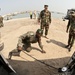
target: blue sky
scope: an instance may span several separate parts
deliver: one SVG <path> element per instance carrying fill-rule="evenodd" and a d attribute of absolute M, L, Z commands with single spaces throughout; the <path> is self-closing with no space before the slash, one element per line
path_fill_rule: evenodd
<path fill-rule="evenodd" d="M 42 10 L 44 5 L 46 4 L 49 5 L 49 9 L 50 11 L 54 11 L 66 13 L 67 11 L 67 9 L 74 8 L 75 8 L 75 0 L 0 0 L 0 7 L 1 9 L 0 14 L 2 15 L 14 12 L 20 11 L 33 10 Z"/>

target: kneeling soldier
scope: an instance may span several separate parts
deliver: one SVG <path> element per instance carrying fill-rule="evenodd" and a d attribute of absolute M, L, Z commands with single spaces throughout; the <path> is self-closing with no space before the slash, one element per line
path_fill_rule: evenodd
<path fill-rule="evenodd" d="M 39 47 L 43 50 L 40 52 L 45 53 L 46 53 L 43 49 L 42 43 L 41 42 L 41 38 L 43 31 L 40 29 L 38 29 L 35 34 L 33 31 L 31 31 L 27 32 L 27 33 L 21 36 L 20 37 L 17 45 L 17 49 L 13 50 L 14 51 L 9 52 L 9 54 L 8 58 L 11 59 L 12 55 L 20 56 L 19 55 L 22 50 L 28 51 L 26 52 L 30 52 L 32 48 L 31 47 L 31 43 L 37 43 L 38 41 Z"/>

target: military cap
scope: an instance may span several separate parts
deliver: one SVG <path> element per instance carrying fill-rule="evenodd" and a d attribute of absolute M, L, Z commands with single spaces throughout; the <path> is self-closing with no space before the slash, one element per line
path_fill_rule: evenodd
<path fill-rule="evenodd" d="M 36 32 L 36 33 L 43 34 L 43 30 L 42 29 L 38 29 Z"/>
<path fill-rule="evenodd" d="M 48 5 L 44 5 L 44 7 L 48 7 Z"/>
<path fill-rule="evenodd" d="M 71 11 L 70 14 L 74 14 L 74 11 Z"/>

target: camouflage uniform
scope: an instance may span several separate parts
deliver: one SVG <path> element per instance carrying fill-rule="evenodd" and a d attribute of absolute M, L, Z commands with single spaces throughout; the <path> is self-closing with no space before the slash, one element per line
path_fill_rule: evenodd
<path fill-rule="evenodd" d="M 68 46 L 70 50 L 72 46 L 73 46 L 75 37 L 75 21 L 73 20 L 71 19 L 73 18 L 71 18 L 68 23 L 67 27 L 67 31 L 69 28 L 69 33 Z"/>
<path fill-rule="evenodd" d="M 0 27 L 3 27 L 3 18 L 4 17 L 0 16 Z"/>
<path fill-rule="evenodd" d="M 14 53 L 11 55 L 19 55 L 21 51 L 22 50 L 18 50 L 18 47 L 21 47 L 23 51 L 24 50 L 28 52 L 30 52 L 32 48 L 31 47 L 31 43 L 37 43 L 38 42 L 40 48 L 43 50 L 43 47 L 41 42 L 41 38 L 40 38 L 37 36 L 36 35 L 34 32 L 30 31 L 25 34 L 21 36 L 20 37 L 17 45 L 17 49 L 14 50 L 9 53 Z"/>
<path fill-rule="evenodd" d="M 31 50 L 31 43 L 37 43 L 37 41 L 41 49 L 42 49 L 41 38 L 38 38 L 35 33 L 31 31 L 26 33 L 26 34 L 23 35 L 19 38 L 19 41 L 18 41 L 18 46 L 26 48 L 24 50 L 30 51 Z M 40 41 L 39 41 L 40 40 Z M 30 49 L 30 50 L 29 50 Z"/>
<path fill-rule="evenodd" d="M 39 19 L 40 21 L 41 19 L 41 28 L 43 31 L 45 27 L 45 35 L 49 34 L 48 33 L 49 25 L 51 22 L 51 15 L 50 11 L 46 10 L 48 11 L 43 10 L 40 12 Z"/>

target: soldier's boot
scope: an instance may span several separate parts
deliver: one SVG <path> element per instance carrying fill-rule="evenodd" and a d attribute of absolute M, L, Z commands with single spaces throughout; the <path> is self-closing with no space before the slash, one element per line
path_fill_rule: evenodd
<path fill-rule="evenodd" d="M 9 52 L 8 59 L 11 59 L 12 55 L 12 52 Z"/>
<path fill-rule="evenodd" d="M 69 51 L 70 52 L 74 42 L 74 39 L 73 39 L 68 49 Z"/>
<path fill-rule="evenodd" d="M 71 47 L 69 47 L 68 49 L 69 53 L 71 51 Z"/>
<path fill-rule="evenodd" d="M 20 52 L 14 52 L 16 53 L 10 52 L 9 51 L 8 59 L 10 59 L 11 61 L 12 56 L 20 56 Z"/>
<path fill-rule="evenodd" d="M 9 51 L 8 59 L 11 59 L 12 56 L 20 56 L 20 53 L 21 51 L 17 49 L 12 50 L 10 53 Z"/>
<path fill-rule="evenodd" d="M 48 29 L 45 29 L 45 38 L 50 39 L 47 37 L 48 33 Z"/>
<path fill-rule="evenodd" d="M 65 48 L 68 48 L 69 46 L 70 45 L 66 45 Z"/>
<path fill-rule="evenodd" d="M 49 39 L 46 34 L 45 37 L 47 39 Z"/>
<path fill-rule="evenodd" d="M 5 25 L 0 26 L 3 27 Z"/>
<path fill-rule="evenodd" d="M 45 30 L 45 37 L 47 37 L 48 31 L 49 30 Z"/>
<path fill-rule="evenodd" d="M 47 53 L 43 50 L 40 52 L 45 53 Z"/>
<path fill-rule="evenodd" d="M 47 35 L 45 35 L 45 38 L 47 38 Z"/>

